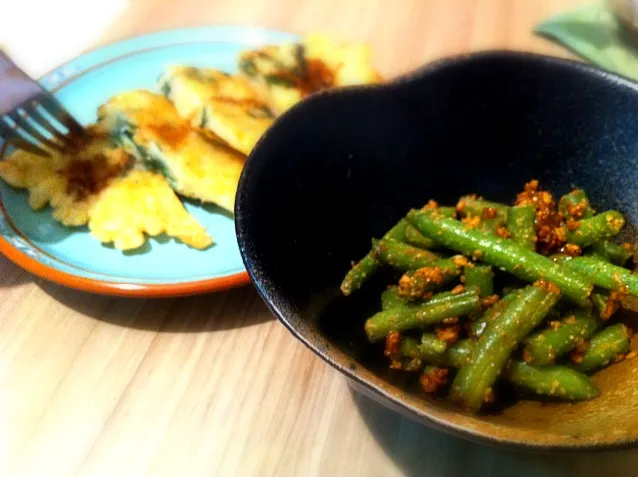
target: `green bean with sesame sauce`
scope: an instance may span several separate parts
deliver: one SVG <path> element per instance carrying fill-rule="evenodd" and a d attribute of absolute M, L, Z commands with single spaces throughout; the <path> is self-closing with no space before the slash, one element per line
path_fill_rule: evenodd
<path fill-rule="evenodd" d="M 411 303 L 376 313 L 366 321 L 364 327 L 369 340 L 373 342 L 379 341 L 392 331 L 402 331 L 414 328 L 422 328 L 440 323 L 447 318 L 462 316 L 480 310 L 480 298 L 476 290 L 468 290 L 458 294 L 445 293 L 440 295 L 436 295 L 426 302 L 418 303 Z"/>
<path fill-rule="evenodd" d="M 476 287 L 479 291 L 479 293 L 482 297 L 489 296 L 494 294 L 494 285 L 493 281 L 494 277 L 494 273 L 491 266 L 467 264 L 463 269 L 464 284 L 466 288 Z"/>
<path fill-rule="evenodd" d="M 449 218 L 456 218 L 456 216 L 457 212 L 455 207 L 447 206 L 440 206 L 435 209 L 438 216 Z"/>
<path fill-rule="evenodd" d="M 447 343 L 439 339 L 432 333 L 423 333 L 420 343 L 416 338 L 410 337 L 402 338 L 400 342 L 399 349 L 399 354 L 406 357 L 423 359 L 425 360 L 433 359 L 446 351 L 447 347 Z"/>
<path fill-rule="evenodd" d="M 399 280 L 398 289 L 398 295 L 402 297 L 413 299 L 423 297 L 426 293 L 434 291 L 458 277 L 460 273 L 460 264 L 468 262 L 463 256 L 456 258 L 456 257 L 438 260 L 425 267 L 406 272 Z"/>
<path fill-rule="evenodd" d="M 376 240 L 372 239 L 372 251 L 380 262 L 390 266 L 396 270 L 404 272 L 421 268 L 439 261 L 440 256 L 430 251 L 414 247 L 397 241 L 389 240 Z"/>
<path fill-rule="evenodd" d="M 614 291 L 606 292 L 599 292 L 597 291 L 593 293 L 591 298 L 596 312 L 598 313 L 599 318 L 605 321 L 610 319 L 620 307 L 620 300 L 624 293 Z"/>
<path fill-rule="evenodd" d="M 562 196 L 559 201 L 558 206 L 558 210 L 563 217 L 578 220 L 582 218 L 589 218 L 594 215 L 594 211 L 591 209 L 589 200 L 585 193 L 582 189 L 576 189 Z"/>
<path fill-rule="evenodd" d="M 409 245 L 424 249 L 430 249 L 437 248 L 438 244 L 434 241 L 424 236 L 414 227 L 410 224 L 406 223 L 404 231 L 404 235 L 402 241 Z M 456 218 L 456 211 L 454 207 L 438 207 L 435 212 L 442 216 L 450 218 Z"/>
<path fill-rule="evenodd" d="M 539 395 L 552 396 L 572 401 L 593 399 L 599 395 L 599 390 L 587 376 L 567 366 L 557 365 L 552 365 L 540 367 L 535 367 L 520 361 L 513 360 L 508 365 L 502 375 L 516 386 L 529 390 Z"/>
<path fill-rule="evenodd" d="M 381 263 L 372 250 L 358 262 L 353 265 L 346 275 L 341 284 L 340 288 L 343 295 L 348 296 L 359 289 L 371 278 L 376 274 L 381 267 Z M 436 245 L 435 241 L 425 237 L 403 218 L 384 235 L 381 239 L 386 241 L 393 240 L 405 243 L 420 248 L 428 249 Z M 432 214 L 443 217 L 456 218 L 456 209 L 453 207 L 447 207 L 443 206 L 428 209 L 426 213 Z M 415 234 L 420 234 L 417 238 Z"/>
<path fill-rule="evenodd" d="M 540 395 L 555 396 L 570 400 L 577 400 L 592 399 L 598 395 L 598 390 L 588 377 L 567 366 L 554 365 L 537 368 L 517 360 L 511 360 L 500 376 L 517 386 Z M 472 354 L 476 345 L 472 339 L 461 340 L 450 346 L 443 352 L 435 355 L 421 352 L 418 341 L 413 338 L 405 338 L 401 343 L 401 353 L 407 357 L 421 360 L 426 364 L 450 368 L 460 368 L 469 364 L 472 359 Z"/>
<path fill-rule="evenodd" d="M 400 346 L 400 353 L 407 357 L 420 359 L 427 364 L 432 364 L 445 367 L 458 368 L 466 365 L 470 363 L 473 350 L 475 345 L 473 341 L 469 339 L 460 340 L 450 346 L 440 347 L 434 350 L 432 344 L 424 345 L 422 337 L 422 343 L 419 343 L 417 339 L 409 337 L 402 339 Z"/>
<path fill-rule="evenodd" d="M 567 242 L 573 244 L 579 245 L 581 247 L 587 247 L 597 242 L 611 238 L 617 235 L 625 225 L 625 219 L 621 213 L 611 210 L 595 215 L 592 217 L 575 222 L 577 227 L 573 230 L 568 225 L 567 236 Z"/>
<path fill-rule="evenodd" d="M 495 304 L 486 310 L 481 316 L 481 317 L 470 323 L 468 331 L 471 337 L 478 339 L 486 329 L 488 325 L 504 312 L 507 308 L 509 303 L 516 297 L 518 290 L 514 290 L 506 295 Z"/>
<path fill-rule="evenodd" d="M 425 235 L 453 250 L 474 258 L 484 263 L 501 268 L 522 279 L 530 282 L 543 278 L 556 284 L 561 290 L 565 297 L 580 305 L 586 305 L 593 286 L 590 280 L 564 266 L 559 265 L 548 258 L 528 249 L 512 240 L 498 237 L 465 227 L 461 222 L 451 219 L 432 217 L 417 210 L 411 210 L 408 215 L 408 221 Z"/>
<path fill-rule="evenodd" d="M 498 217 L 500 218 L 501 223 L 506 223 L 510 207 L 504 204 L 496 202 L 480 199 L 473 196 L 464 196 L 458 201 L 456 209 L 460 214 L 475 216 L 487 219 Z"/>
<path fill-rule="evenodd" d="M 425 237 L 415 228 L 411 224 L 407 224 L 405 228 L 403 241 L 407 244 L 416 247 L 424 249 L 430 249 L 437 246 L 436 242 L 430 239 Z"/>
<path fill-rule="evenodd" d="M 571 218 L 577 221 L 581 219 L 588 219 L 594 217 L 594 212 L 590 205 L 589 200 L 585 193 L 582 189 L 577 189 L 562 197 L 559 202 L 559 211 L 566 219 Z M 623 266 L 632 255 L 632 251 L 625 246 L 614 243 L 609 240 L 600 240 L 592 244 L 593 255 L 619 266 Z"/>
<path fill-rule="evenodd" d="M 536 366 L 541 366 L 554 363 L 556 359 L 564 355 L 589 338 L 600 326 L 602 322 L 592 310 L 575 310 L 559 321 L 550 323 L 550 327 L 529 336 L 523 341 L 524 349 L 523 354 L 525 361 Z"/>
<path fill-rule="evenodd" d="M 397 286 L 391 286 L 382 292 L 381 297 L 381 309 L 386 310 L 409 303 L 409 300 L 399 295 Z"/>
<path fill-rule="evenodd" d="M 461 198 L 457 204 L 457 209 L 461 215 L 469 219 L 471 218 L 476 220 L 475 225 L 477 229 L 487 233 L 495 234 L 501 236 L 506 236 L 508 232 L 505 226 L 507 222 L 509 207 L 503 204 L 498 203 L 475 198 L 472 196 L 467 196 Z"/>
<path fill-rule="evenodd" d="M 499 397 L 496 382 L 509 382 L 516 391 L 570 401 L 593 399 L 600 393 L 587 374 L 637 353 L 629 352 L 631 331 L 623 324 L 609 324 L 612 316 L 628 301 L 622 300 L 628 294 L 638 295 L 638 276 L 624 266 L 631 258 L 629 247 L 611 241 L 625 224 L 624 216 L 612 209 L 596 214 L 583 190 L 573 190 L 556 201 L 550 192 L 539 187 L 538 181 L 529 181 L 510 205 L 471 196 L 462 197 L 455 207 L 441 207 L 432 199 L 422 209 L 412 210 L 385 236 L 372 242 L 370 267 L 363 261 L 364 276 L 354 285 L 359 286 L 380 267 L 384 267 L 384 277 L 393 283 L 380 292 L 380 311 L 368 317 L 362 329 L 371 343 L 384 342 L 384 353 L 393 372 L 414 372 L 405 378 L 417 382 L 426 393 L 442 394 L 471 412 L 478 412 Z M 345 294 L 355 288 L 345 279 Z"/>
<path fill-rule="evenodd" d="M 399 347 L 399 353 L 403 356 L 413 358 L 420 358 L 421 354 L 419 348 L 419 342 L 416 338 L 410 337 L 405 337 L 407 338 L 402 338 Z"/>
<path fill-rule="evenodd" d="M 604 367 L 620 355 L 628 351 L 630 346 L 631 331 L 622 322 L 609 326 L 603 329 L 593 336 L 585 353 L 580 357 L 579 362 L 574 363 L 572 367 L 578 371 L 583 372 L 592 372 Z"/>
<path fill-rule="evenodd" d="M 491 388 L 509 360 L 512 353 L 520 343 L 545 317 L 560 298 L 560 293 L 557 287 L 547 282 L 539 281 L 524 288 L 509 302 L 505 311 L 488 326 L 479 339 L 472 355 L 472 362 L 467 366 L 461 367 L 454 380 L 451 391 L 451 398 L 467 409 L 474 412 L 478 411 L 491 396 Z"/>
<path fill-rule="evenodd" d="M 511 208 L 508 215 L 507 228 L 511 235 L 512 240 L 531 250 L 535 250 L 536 242 L 537 239 L 536 234 L 535 223 L 536 211 L 534 207 L 529 204 L 524 206 L 516 206 Z"/>
<path fill-rule="evenodd" d="M 598 258 L 619 266 L 624 266 L 628 260 L 632 257 L 633 253 L 627 246 L 618 244 L 608 241 L 602 241 L 592 244 L 593 255 Z"/>
<path fill-rule="evenodd" d="M 369 253 L 354 265 L 346 275 L 341 285 L 340 289 L 346 297 L 363 286 L 363 283 L 376 274 L 381 265 L 373 253 Z"/>
<path fill-rule="evenodd" d="M 391 360 L 395 369 L 401 369 L 405 371 L 418 371 L 423 367 L 423 362 L 418 353 L 418 343 L 416 339 L 410 338 L 408 339 L 402 339 L 399 346 L 398 353 L 395 354 L 387 353 L 386 354 Z"/>
<path fill-rule="evenodd" d="M 598 311 L 599 315 L 603 313 L 606 309 L 609 296 L 603 293 L 595 292 L 591 294 L 591 300 L 593 304 L 595 309 Z"/>
<path fill-rule="evenodd" d="M 604 261 L 598 258 L 582 256 L 570 259 L 561 259 L 566 267 L 589 278 L 596 286 L 610 290 L 625 290 L 632 295 L 638 295 L 638 276 L 632 274 L 630 270 L 612 264 Z"/>
<path fill-rule="evenodd" d="M 477 229 L 484 232 L 497 235 L 503 237 L 509 237 L 509 231 L 508 231 L 504 221 L 501 218 L 497 217 L 490 219 L 485 219 L 483 218 L 478 222 Z"/>
<path fill-rule="evenodd" d="M 351 268 L 346 275 L 340 286 L 342 292 L 346 297 L 362 287 L 364 283 L 376 274 L 381 264 L 372 250 Z M 403 239 L 407 223 L 406 219 L 402 219 L 382 237 L 386 240 L 399 240 Z"/>

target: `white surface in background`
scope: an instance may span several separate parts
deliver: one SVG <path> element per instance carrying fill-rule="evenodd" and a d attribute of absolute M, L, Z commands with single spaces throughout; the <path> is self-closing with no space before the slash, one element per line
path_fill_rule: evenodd
<path fill-rule="evenodd" d="M 73 58 L 92 46 L 100 38 L 123 11 L 129 0 L 0 0 L 0 46 L 28 73 L 37 78 L 64 62 Z"/>

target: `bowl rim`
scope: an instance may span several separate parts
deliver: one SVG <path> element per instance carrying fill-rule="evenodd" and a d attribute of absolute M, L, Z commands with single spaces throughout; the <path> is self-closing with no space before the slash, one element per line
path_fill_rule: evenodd
<path fill-rule="evenodd" d="M 360 85 L 328 90 L 316 93 L 297 104 L 275 121 L 274 125 L 262 136 L 248 157 L 240 178 L 235 207 L 235 227 L 241 255 L 251 281 L 270 310 L 291 333 L 296 338 L 324 361 L 344 375 L 357 390 L 393 409 L 414 420 L 440 431 L 478 443 L 511 450 L 542 453 L 558 453 L 567 454 L 627 449 L 638 445 L 638 438 L 633 438 L 602 443 L 588 442 L 568 444 L 532 442 L 505 437 L 499 438 L 484 430 L 468 427 L 445 419 L 433 404 L 426 402 L 424 406 L 411 405 L 410 401 L 425 402 L 421 398 L 409 395 L 377 376 L 338 348 L 324 345 L 316 333 L 305 334 L 298 330 L 277 303 L 286 301 L 280 291 L 264 282 L 258 269 L 259 258 L 251 253 L 248 245 L 250 239 L 246 230 L 249 219 L 243 213 L 249 193 L 245 188 L 251 168 L 258 159 L 261 147 L 282 119 L 323 98 L 340 95 L 345 91 L 400 88 L 404 85 L 417 82 L 440 70 L 471 62 L 485 60 L 523 60 L 569 68 L 605 81 L 611 86 L 626 88 L 638 92 L 638 83 L 629 78 L 580 61 L 524 51 L 494 49 L 449 56 L 435 60 L 381 85 Z M 463 414 L 457 411 L 448 411 L 457 414 Z M 495 427 L 504 425 L 494 423 Z"/>

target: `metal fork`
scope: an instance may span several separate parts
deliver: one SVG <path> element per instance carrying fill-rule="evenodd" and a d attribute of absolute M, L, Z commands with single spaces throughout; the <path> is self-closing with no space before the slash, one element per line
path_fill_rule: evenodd
<path fill-rule="evenodd" d="M 0 137 L 15 147 L 43 156 L 50 156 L 49 149 L 62 150 L 73 142 L 79 136 L 84 136 L 84 129 L 52 95 L 17 66 L 4 52 L 0 49 Z"/>

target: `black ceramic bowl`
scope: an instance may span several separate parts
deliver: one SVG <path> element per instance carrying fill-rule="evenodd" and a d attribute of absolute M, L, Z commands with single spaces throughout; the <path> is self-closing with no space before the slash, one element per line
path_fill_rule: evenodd
<path fill-rule="evenodd" d="M 460 195 L 474 192 L 496 200 L 510 201 L 530 178 L 538 178 L 543 186 L 560 195 L 574 186 L 584 187 L 596 207 L 620 209 L 633 224 L 638 222 L 638 89 L 630 82 L 579 63 L 528 54 L 492 52 L 440 61 L 384 86 L 356 88 L 315 95 L 280 118 L 254 150 L 245 167 L 239 187 L 236 210 L 238 238 L 246 266 L 261 296 L 293 334 L 370 396 L 429 425 L 476 440 L 541 450 L 599 449 L 633 444 L 638 441 L 638 359 L 622 362 L 594 376 L 603 394 L 596 400 L 572 405 L 521 401 L 489 415 L 471 416 L 450 405 L 404 388 L 387 370 L 387 361 L 367 343 L 363 330 L 364 319 L 377 310 L 381 283 L 375 283 L 345 300 L 338 287 L 352 260 L 360 258 L 369 250 L 371 237 L 379 237 L 410 209 L 432 198 L 452 205 Z"/>

